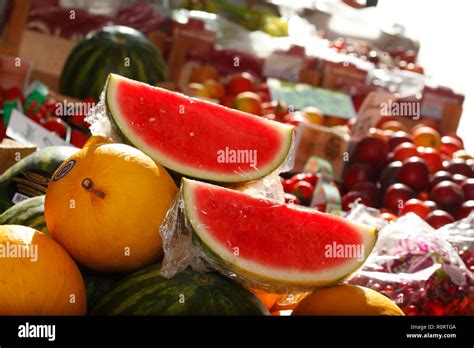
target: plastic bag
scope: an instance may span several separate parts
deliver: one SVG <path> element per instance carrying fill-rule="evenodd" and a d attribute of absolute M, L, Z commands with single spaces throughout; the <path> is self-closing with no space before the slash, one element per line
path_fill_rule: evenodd
<path fill-rule="evenodd" d="M 387 225 L 379 232 L 379 238 L 373 251 L 364 265 L 348 282 L 354 284 L 371 288 L 382 293 L 398 304 L 407 315 L 451 315 L 474 314 L 474 285 L 472 273 L 468 270 L 452 245 L 423 220 L 414 214 L 409 214 L 402 217 L 397 221 Z M 352 215 L 356 220 L 358 215 Z"/>
<path fill-rule="evenodd" d="M 445 238 L 448 241 L 457 249 L 459 255 L 464 262 L 467 268 L 472 272 L 474 272 L 474 213 L 472 213 L 467 217 L 448 225 L 444 226 L 437 231 L 441 237 Z"/>

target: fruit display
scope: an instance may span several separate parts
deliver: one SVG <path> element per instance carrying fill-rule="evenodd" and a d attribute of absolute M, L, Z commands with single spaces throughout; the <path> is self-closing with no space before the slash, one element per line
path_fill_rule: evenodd
<path fill-rule="evenodd" d="M 92 310 L 92 315 L 268 315 L 268 311 L 256 296 L 249 291 L 233 282 L 229 279 L 215 272 L 200 274 L 188 268 L 171 279 L 162 278 L 160 265 L 156 264 L 135 273 L 115 285 L 109 293 L 102 298 Z"/>
<path fill-rule="evenodd" d="M 377 129 L 373 129 L 371 133 L 360 141 L 355 148 L 352 158 L 345 172 L 343 191 L 343 199 L 352 201 L 358 199 L 368 206 L 381 209 L 381 213 L 402 216 L 409 212 L 413 212 L 430 223 L 433 227 L 438 228 L 467 216 L 472 209 L 471 196 L 465 196 L 465 192 L 470 192 L 470 181 L 474 176 L 474 163 L 468 153 L 464 153 L 462 157 L 454 157 L 455 151 L 463 151 L 463 144 L 456 136 L 440 134 L 438 130 L 423 123 L 405 131 L 388 129 L 382 130 L 394 120 L 381 120 Z M 375 186 L 372 191 L 353 188 L 356 184 Z M 453 151 L 445 149 L 442 144 L 457 143 Z"/>
<path fill-rule="evenodd" d="M 0 225 L 0 243 L 2 255 L 0 273 L 3 284 L 0 293 L 0 315 L 84 315 L 86 311 L 86 292 L 83 279 L 79 270 L 72 259 L 59 244 L 48 236 L 31 228 L 17 225 Z"/>
<path fill-rule="evenodd" d="M 100 30 L 89 33 L 74 49 L 70 54 L 61 74 L 60 87 L 60 93 L 80 99 L 91 97 L 98 101 L 109 73 L 115 73 L 153 85 L 166 79 L 166 68 L 160 53 L 146 37 L 138 31 L 128 27 L 120 26 L 107 26 Z M 89 76 L 94 76 L 94 83 L 90 82 Z"/>
<path fill-rule="evenodd" d="M 175 172 L 192 177 L 219 182 L 242 182 L 260 178 L 275 170 L 282 164 L 289 153 L 293 137 L 292 127 L 253 116 L 206 102 L 193 99 L 159 88 L 155 88 L 112 74 L 107 82 L 106 101 L 113 122 L 124 139 L 143 151 L 156 161 Z"/>
<path fill-rule="evenodd" d="M 279 1 L 212 0 L 159 2 L 127 1 L 51 1 L 25 1 L 25 31 L 13 55 L 0 44 L 0 311 L 1 315 L 178 316 L 375 316 L 474 315 L 474 153 L 469 139 L 462 139 L 469 110 L 463 94 L 442 85 L 417 62 L 419 43 L 401 34 L 414 32 L 394 25 L 390 34 L 374 25 L 372 31 L 351 7 L 364 6 L 360 1 L 337 1 L 306 6 Z M 349 38 L 335 27 L 343 25 L 353 29 Z M 345 8 L 343 21 L 334 11 Z M 285 318 L 294 324 L 302 319 Z"/>

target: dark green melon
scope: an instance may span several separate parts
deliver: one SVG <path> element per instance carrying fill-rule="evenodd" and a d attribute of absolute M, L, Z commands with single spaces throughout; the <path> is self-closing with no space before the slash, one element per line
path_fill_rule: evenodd
<path fill-rule="evenodd" d="M 44 204 L 45 196 L 41 195 L 27 199 L 13 206 L 0 215 L 0 225 L 18 225 L 27 226 L 49 235 L 49 232 L 47 228 L 44 212 Z"/>
<path fill-rule="evenodd" d="M 81 272 L 83 277 L 86 288 L 87 298 L 87 307 L 90 311 L 100 299 L 107 293 L 111 290 L 111 289 L 123 276 L 117 274 L 101 273 L 90 270 L 89 269 L 81 268 Z"/>
<path fill-rule="evenodd" d="M 73 147 L 61 146 L 47 147 L 28 156 L 18 162 L 4 172 L 0 177 L 0 213 L 2 213 L 16 203 L 26 198 L 39 196 L 45 194 L 50 179 L 54 173 L 66 159 L 79 150 Z"/>
<path fill-rule="evenodd" d="M 133 274 L 117 284 L 109 293 L 102 298 L 91 313 L 95 315 L 267 315 L 268 311 L 256 296 L 235 282 L 215 272 L 200 274 L 189 268 L 177 274 L 172 279 L 166 279 L 160 276 L 161 265 L 154 265 Z"/>
<path fill-rule="evenodd" d="M 154 85 L 159 82 L 166 80 L 166 69 L 164 61 L 160 53 L 152 43 L 143 34 L 136 30 L 125 26 L 109 26 L 89 33 L 84 39 L 80 41 L 70 54 L 62 71 L 60 81 L 60 93 L 82 99 L 88 97 L 92 97 L 98 100 L 108 76 L 112 72 L 146 83 Z"/>

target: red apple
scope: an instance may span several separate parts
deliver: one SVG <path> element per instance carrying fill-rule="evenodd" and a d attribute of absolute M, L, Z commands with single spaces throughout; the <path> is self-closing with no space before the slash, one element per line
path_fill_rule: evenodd
<path fill-rule="evenodd" d="M 442 210 L 436 210 L 432 212 L 427 216 L 426 220 L 433 228 L 438 229 L 447 224 L 451 223 L 455 221 L 452 215 Z"/>
<path fill-rule="evenodd" d="M 382 171 L 379 177 L 379 181 L 382 187 L 382 189 L 385 189 L 391 185 L 396 183 L 397 182 L 397 178 L 398 172 L 401 166 L 402 166 L 402 162 L 400 161 L 393 161 L 388 164 Z"/>
<path fill-rule="evenodd" d="M 428 168 L 426 164 L 421 158 L 417 157 L 411 157 L 403 161 L 402 166 L 398 172 L 397 178 L 398 182 L 402 183 L 410 187 L 415 190 L 422 190 L 428 187 L 429 183 L 429 172 Z"/>
<path fill-rule="evenodd" d="M 455 219 L 458 220 L 462 219 L 468 216 L 474 209 L 474 200 L 467 200 L 469 201 L 465 201 L 457 210 L 454 215 Z"/>
<path fill-rule="evenodd" d="M 414 197 L 414 193 L 412 189 L 406 185 L 400 183 L 396 183 L 388 187 L 384 194 L 383 203 L 384 207 L 394 212 L 398 212 L 402 208 L 404 203 L 408 200 Z"/>
<path fill-rule="evenodd" d="M 250 74 L 246 72 L 232 75 L 229 80 L 226 87 L 226 91 L 228 95 L 236 95 L 242 92 L 253 91 L 254 87 L 255 81 L 254 77 Z"/>
<path fill-rule="evenodd" d="M 408 142 L 406 143 L 411 143 L 413 142 L 412 137 L 408 132 L 402 131 L 397 131 L 389 138 L 388 143 L 390 151 L 394 151 L 395 147 L 403 143 Z"/>
<path fill-rule="evenodd" d="M 430 200 L 425 200 L 424 203 L 430 210 L 431 211 L 433 211 L 437 209 L 437 205 L 434 201 Z"/>
<path fill-rule="evenodd" d="M 398 121 L 394 120 L 389 120 L 391 121 L 384 122 L 380 127 L 380 129 L 385 130 L 400 131 L 404 131 L 404 132 L 408 131 L 408 129 L 405 125 Z"/>
<path fill-rule="evenodd" d="M 454 158 L 452 159 L 446 163 L 446 167 L 445 169 L 453 174 L 461 174 L 466 176 L 470 178 L 474 178 L 474 170 L 465 160 L 461 158 Z"/>
<path fill-rule="evenodd" d="M 461 185 L 469 178 L 464 175 L 460 174 L 454 174 L 452 178 L 453 178 L 453 182 L 461 186 Z"/>
<path fill-rule="evenodd" d="M 375 203 L 378 199 L 379 195 L 379 190 L 376 183 L 372 182 L 365 181 L 363 182 L 358 182 L 354 185 L 352 186 L 351 191 L 361 192 L 367 194 L 368 198 L 369 196 Z"/>
<path fill-rule="evenodd" d="M 214 99 L 221 100 L 224 98 L 225 94 L 225 90 L 223 85 L 221 82 L 214 80 L 205 80 L 204 85 L 207 90 L 209 94 L 210 98 Z"/>
<path fill-rule="evenodd" d="M 355 160 L 358 162 L 363 162 L 376 167 L 380 167 L 385 161 L 387 157 L 389 151 L 387 143 L 383 140 L 377 137 L 372 137 L 363 138 L 357 145 L 354 153 L 355 155 Z"/>
<path fill-rule="evenodd" d="M 441 152 L 442 152 L 450 156 L 451 156 L 456 152 L 464 148 L 462 142 L 455 138 L 451 136 L 443 136 L 441 139 L 441 144 L 440 148 Z"/>
<path fill-rule="evenodd" d="M 434 173 L 442 169 L 443 165 L 441 157 L 441 152 L 438 150 L 433 148 L 427 147 L 418 147 L 417 151 L 418 151 L 420 157 L 424 160 L 428 167 L 430 173 Z"/>
<path fill-rule="evenodd" d="M 417 146 L 411 143 L 405 142 L 395 147 L 393 151 L 394 155 L 394 160 L 400 161 L 404 162 L 403 161 L 409 158 L 414 156 L 418 156 Z"/>
<path fill-rule="evenodd" d="M 375 202 L 363 192 L 351 191 L 342 197 L 342 210 L 345 211 L 350 211 L 351 207 L 350 206 L 353 202 L 359 199 L 359 202 L 365 205 L 370 207 L 374 207 L 375 206 Z"/>
<path fill-rule="evenodd" d="M 434 186 L 431 190 L 430 196 L 432 200 L 436 202 L 439 206 L 446 210 L 451 211 L 455 210 L 457 207 L 461 205 L 464 200 L 464 196 L 463 191 L 459 185 L 453 182 L 449 181 L 442 181 Z"/>
<path fill-rule="evenodd" d="M 376 174 L 373 167 L 365 163 L 353 163 L 346 172 L 344 176 L 344 180 L 345 186 L 347 190 L 351 190 L 354 185 L 359 182 L 368 181 L 374 181 Z"/>
<path fill-rule="evenodd" d="M 404 215 L 410 212 L 414 213 L 420 217 L 420 218 L 424 219 L 429 215 L 431 211 L 429 207 L 425 205 L 424 201 L 415 198 L 411 199 L 410 199 L 403 204 L 403 207 L 399 213 L 400 216 Z"/>
<path fill-rule="evenodd" d="M 308 202 L 311 200 L 313 194 L 314 188 L 314 186 L 309 183 L 305 181 L 300 181 L 294 185 L 294 195 L 303 201 Z"/>
<path fill-rule="evenodd" d="M 233 102 L 233 107 L 238 110 L 256 115 L 262 115 L 262 101 L 259 95 L 253 92 L 243 92 L 236 95 Z"/>
<path fill-rule="evenodd" d="M 433 187 L 437 184 L 443 181 L 453 181 L 453 178 L 451 173 L 447 171 L 441 170 L 431 175 L 430 180 L 430 186 Z"/>
<path fill-rule="evenodd" d="M 461 187 L 463 190 L 465 200 L 474 200 L 474 178 L 468 178 L 462 185 Z"/>

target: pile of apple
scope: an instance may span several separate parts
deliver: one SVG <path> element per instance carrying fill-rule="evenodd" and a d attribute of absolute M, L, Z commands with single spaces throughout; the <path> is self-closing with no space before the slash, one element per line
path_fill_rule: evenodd
<path fill-rule="evenodd" d="M 343 210 L 348 211 L 352 202 L 359 200 L 367 206 L 379 208 L 384 219 L 391 221 L 409 212 L 415 213 L 436 229 L 465 217 L 474 209 L 474 160 L 464 149 L 462 138 L 454 134 L 441 135 L 436 123 L 428 119 L 422 120 L 410 130 L 400 122 L 392 118 L 383 118 L 375 129 L 371 129 L 369 135 L 358 143 L 351 158 L 351 163 L 344 175 L 344 194 L 342 200 Z"/>
<path fill-rule="evenodd" d="M 299 173 L 291 176 L 290 178 L 286 179 L 282 177 L 280 178 L 283 189 L 285 193 L 285 202 L 300 205 L 309 206 L 311 202 L 313 196 L 314 190 L 320 178 L 320 173 Z M 316 209 L 323 211 L 326 207 L 316 207 Z"/>
<path fill-rule="evenodd" d="M 257 78 L 247 72 L 236 73 L 222 78 L 214 67 L 206 65 L 205 66 L 197 67 L 192 70 L 188 85 L 186 87 L 185 93 L 192 96 L 215 100 L 225 106 L 273 120 L 297 126 L 301 122 L 319 125 L 323 125 L 328 127 L 346 125 L 348 120 L 323 114 L 317 107 L 307 107 L 300 111 L 292 110 L 283 102 L 271 100 L 270 92 L 268 86 L 265 82 L 259 82 Z"/>

